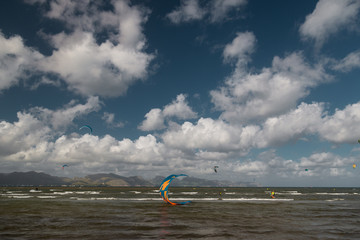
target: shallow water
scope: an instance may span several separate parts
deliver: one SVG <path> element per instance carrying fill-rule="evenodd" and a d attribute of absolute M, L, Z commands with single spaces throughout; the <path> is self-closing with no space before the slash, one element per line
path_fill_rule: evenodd
<path fill-rule="evenodd" d="M 37 190 L 33 188 L 0 188 L 0 239 L 360 239 L 360 188 L 276 188 L 276 198 L 272 199 L 269 194 L 272 189 L 260 188 L 170 188 L 171 192 L 170 197 L 171 201 L 183 201 L 192 200 L 190 204 L 179 206 L 172 206 L 163 202 L 156 188 L 43 188 Z"/>

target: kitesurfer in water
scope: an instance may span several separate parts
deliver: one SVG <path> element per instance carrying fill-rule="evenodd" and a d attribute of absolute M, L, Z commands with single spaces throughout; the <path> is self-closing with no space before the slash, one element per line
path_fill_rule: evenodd
<path fill-rule="evenodd" d="M 222 192 L 219 192 L 219 196 L 218 200 L 222 200 Z"/>
<path fill-rule="evenodd" d="M 275 191 L 272 191 L 271 193 L 271 197 L 274 198 L 275 198 Z"/>

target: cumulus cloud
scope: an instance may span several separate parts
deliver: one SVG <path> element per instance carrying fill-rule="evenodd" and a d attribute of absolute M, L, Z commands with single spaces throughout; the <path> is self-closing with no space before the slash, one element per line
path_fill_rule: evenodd
<path fill-rule="evenodd" d="M 342 110 L 338 110 L 332 115 L 326 111 L 325 104 L 321 103 L 301 103 L 299 106 L 283 114 L 266 119 L 263 123 L 256 125 L 242 125 L 234 124 L 221 120 L 216 120 L 209 118 L 201 118 L 195 123 L 185 122 L 181 125 L 174 125 L 161 135 L 164 142 L 167 146 L 185 151 L 193 151 L 198 156 L 208 157 L 213 156 L 223 153 L 222 157 L 225 159 L 234 156 L 244 156 L 252 149 L 262 149 L 270 147 L 275 147 L 284 145 L 290 142 L 294 142 L 305 136 L 312 135 L 316 135 L 323 139 L 335 143 L 356 143 L 357 138 L 360 134 L 356 132 L 356 126 L 359 125 L 359 103 L 347 106 Z"/>
<path fill-rule="evenodd" d="M 51 55 L 45 56 L 32 49 L 25 46 L 21 37 L 14 37 L 7 39 L 0 35 L 1 48 L 0 59 L 2 63 L 0 67 L 1 89 L 7 88 L 17 83 L 19 78 L 29 69 L 46 74 L 51 74 L 60 77 L 67 85 L 70 90 L 85 96 L 97 95 L 107 97 L 112 97 L 124 95 L 129 87 L 138 81 L 146 79 L 150 63 L 156 56 L 145 52 L 146 46 L 146 39 L 143 33 L 143 25 L 146 21 L 149 11 L 143 7 L 132 5 L 127 1 L 114 1 L 110 4 L 112 8 L 106 10 L 100 2 L 92 3 L 86 0 L 78 1 L 59 1 L 49 1 L 49 8 L 45 7 L 45 1 L 26 1 L 30 4 L 37 4 L 46 17 L 56 20 L 64 24 L 64 31 L 56 34 L 43 32 L 42 36 L 52 44 L 53 50 Z"/>
<path fill-rule="evenodd" d="M 228 17 L 229 13 L 233 10 L 239 11 L 243 6 L 247 4 L 247 0 L 213 0 L 204 5 L 199 2 L 199 0 L 182 0 L 179 7 L 178 7 L 167 15 L 167 16 L 173 23 L 178 24 L 180 23 L 201 20 L 205 18 L 209 19 L 210 22 L 218 22 L 222 21 Z"/>
<path fill-rule="evenodd" d="M 286 185 L 291 185 L 294 178 L 297 184 L 298 184 L 311 178 L 316 178 L 318 182 L 320 177 L 325 176 L 336 177 L 343 176 L 350 177 L 354 177 L 354 175 L 349 168 L 356 159 L 355 157 L 343 157 L 333 153 L 327 152 L 316 153 L 301 158 L 300 161 L 292 159 L 288 159 L 278 156 L 275 150 L 271 149 L 272 150 L 265 151 L 261 153 L 254 159 L 235 162 L 228 162 L 222 163 L 222 170 L 226 172 L 230 172 L 236 175 L 241 174 L 241 176 L 266 179 L 266 184 L 277 178 L 280 184 L 284 184 L 284 179 L 286 179 Z M 304 170 L 308 168 L 308 172 Z"/>
<path fill-rule="evenodd" d="M 342 110 L 340 109 L 336 109 L 334 115 L 326 116 L 318 131 L 319 131 L 321 137 L 329 141 L 336 143 L 356 143 L 358 138 L 360 135 L 360 131 L 358 127 L 360 123 L 360 102 L 348 105 Z"/>
<path fill-rule="evenodd" d="M 309 134 L 317 134 L 323 138 L 336 143 L 345 142 L 356 137 L 360 134 L 353 131 L 359 123 L 358 104 L 349 105 L 342 110 L 338 110 L 332 115 L 325 111 L 324 104 L 315 103 L 311 104 L 302 103 L 296 108 L 282 115 L 267 119 L 263 124 L 255 125 L 233 125 L 222 120 L 216 120 L 209 118 L 201 118 L 195 123 L 186 122 L 181 125 L 173 125 L 158 138 L 150 134 L 131 140 L 126 138 L 119 140 L 109 135 L 101 137 L 94 135 L 73 133 L 69 135 L 63 135 L 55 128 L 72 124 L 70 120 L 89 112 L 98 110 L 98 100 L 90 99 L 84 104 L 76 104 L 72 102 L 62 108 L 55 111 L 51 111 L 41 108 L 36 111 L 18 112 L 18 121 L 11 123 L 4 121 L 0 122 L 0 153 L 2 157 L 4 166 L 10 169 L 20 162 L 28 165 L 24 169 L 54 172 L 64 162 L 70 165 L 77 173 L 112 172 L 116 170 L 118 174 L 128 174 L 132 172 L 137 175 L 139 170 L 144 174 L 155 170 L 159 173 L 166 173 L 169 169 L 180 168 L 187 172 L 198 175 L 211 173 L 213 164 L 220 164 L 223 172 L 238 174 L 254 177 L 265 174 L 281 177 L 292 177 L 317 176 L 325 174 L 332 175 L 348 175 L 347 166 L 354 161 L 355 157 L 345 158 L 332 153 L 316 153 L 300 159 L 285 159 L 276 155 L 274 150 L 266 151 L 251 159 L 233 161 L 245 157 L 251 149 L 264 149 L 269 147 L 281 145 Z M 56 118 L 65 114 L 72 115 L 69 119 Z M 309 171 L 305 172 L 306 167 Z"/>
<path fill-rule="evenodd" d="M 351 176 L 351 173 L 346 170 L 357 160 L 353 157 L 344 157 L 328 152 L 323 152 L 319 153 L 315 153 L 307 157 L 301 157 L 299 165 L 310 170 L 308 171 L 311 172 L 311 175 L 315 175 L 320 176 L 318 175 L 333 176 Z"/>
<path fill-rule="evenodd" d="M 172 147 L 185 150 L 204 149 L 209 152 L 229 152 L 234 151 L 239 152 L 240 155 L 244 155 L 249 149 L 251 147 L 255 145 L 256 135 L 260 129 L 256 126 L 237 127 L 229 124 L 221 120 L 214 120 L 210 118 L 200 118 L 195 125 L 187 121 L 178 127 L 170 129 L 163 134 L 162 137 L 165 144 Z"/>
<path fill-rule="evenodd" d="M 148 112 L 145 116 L 146 119 L 140 124 L 139 129 L 144 131 L 148 131 L 164 129 L 166 125 L 164 123 L 166 119 L 175 118 L 183 120 L 188 119 L 192 119 L 197 117 L 197 115 L 188 105 L 186 99 L 186 95 L 182 94 L 179 94 L 176 99 L 172 103 L 165 106 L 162 110 L 158 108 L 153 109 Z"/>
<path fill-rule="evenodd" d="M 360 123 L 360 103 L 350 104 L 343 109 L 336 109 L 334 113 L 330 114 L 325 107 L 325 103 L 313 103 L 311 104 L 301 103 L 298 107 L 284 114 L 275 117 L 269 118 L 261 125 L 261 130 L 256 141 L 259 148 L 281 145 L 285 144 L 289 141 L 299 139 L 303 136 L 309 135 L 317 135 L 321 138 L 333 143 L 341 144 L 342 143 L 357 143 L 358 137 L 360 134 L 357 127 Z"/>
<path fill-rule="evenodd" d="M 76 104 L 73 102 L 63 108 L 56 110 L 52 110 L 39 107 L 35 107 L 26 112 L 17 112 L 18 121 L 13 123 L 2 121 L 0 123 L 0 155 L 11 159 L 20 160 L 27 160 L 31 161 L 34 156 L 39 156 L 34 152 L 45 151 L 41 156 L 45 157 L 49 149 L 47 148 L 52 146 L 51 140 L 56 136 L 60 134 L 63 130 L 71 125 L 73 120 L 78 117 L 87 114 L 92 111 L 96 111 L 101 107 L 97 97 L 93 97 L 88 99 L 87 103 L 83 104 Z"/>
<path fill-rule="evenodd" d="M 26 149 L 30 149 L 40 143 L 43 143 L 50 139 L 51 129 L 47 124 L 43 124 L 40 120 L 33 116 L 29 113 L 17 112 L 18 122 L 11 123 L 4 121 L 0 121 L 0 155 L 4 157 L 5 156 L 16 154 Z"/>
<path fill-rule="evenodd" d="M 240 70 L 231 75 L 219 89 L 211 91 L 211 97 L 216 109 L 222 111 L 221 118 L 234 123 L 245 123 L 250 121 L 259 120 L 285 113 L 291 109 L 295 108 L 299 100 L 305 97 L 309 94 L 309 90 L 317 86 L 321 83 L 328 82 L 331 78 L 325 72 L 321 65 L 316 65 L 312 66 L 306 62 L 301 53 L 292 53 L 284 58 L 274 57 L 271 68 L 263 68 L 260 73 L 251 74 L 251 73 L 246 74 Z"/>
<path fill-rule="evenodd" d="M 325 115 L 324 108 L 325 110 L 324 104 L 320 103 L 313 103 L 311 104 L 301 103 L 297 108 L 286 113 L 275 117 L 268 118 L 262 125 L 262 130 L 259 135 L 260 135 L 256 142 L 258 147 L 277 146 L 285 144 L 293 140 L 293 141 L 298 139 L 302 136 L 309 134 L 314 134 L 318 130 L 322 123 L 323 117 Z"/>
<path fill-rule="evenodd" d="M 346 0 L 342 1 L 332 0 L 320 0 L 317 4 L 313 12 L 307 16 L 305 22 L 301 25 L 300 30 L 301 36 L 305 39 L 314 39 L 316 43 L 319 47 L 332 35 L 336 33 L 342 29 L 348 29 L 352 27 L 357 25 L 359 9 L 360 9 L 360 2 L 356 0 Z"/>
<path fill-rule="evenodd" d="M 34 49 L 25 46 L 23 39 L 19 36 L 5 37 L 0 30 L 0 91 L 9 88 L 14 85 L 18 85 L 19 81 L 27 77 L 36 68 L 36 64 L 45 57 L 40 53 Z"/>
<path fill-rule="evenodd" d="M 164 117 L 161 109 L 157 108 L 153 109 L 151 109 L 145 116 L 146 119 L 143 121 L 139 127 L 139 129 L 143 130 L 144 131 L 158 130 L 163 129 L 165 128 L 164 119 Z"/>

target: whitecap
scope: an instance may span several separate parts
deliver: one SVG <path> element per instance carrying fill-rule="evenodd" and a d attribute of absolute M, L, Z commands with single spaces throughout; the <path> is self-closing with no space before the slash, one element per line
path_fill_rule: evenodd
<path fill-rule="evenodd" d="M 180 194 L 189 195 L 195 195 L 199 193 L 197 192 L 180 192 Z"/>
<path fill-rule="evenodd" d="M 35 190 L 33 189 L 28 192 L 35 193 L 41 193 L 43 191 L 39 190 Z"/>
<path fill-rule="evenodd" d="M 347 195 L 350 193 L 316 193 L 314 194 L 321 195 L 336 195 L 334 196 L 341 195 Z"/>
<path fill-rule="evenodd" d="M 91 195 L 96 195 L 101 193 L 97 191 L 87 191 L 79 192 L 81 191 L 77 192 L 74 193 L 78 194 L 82 194 Z"/>
<path fill-rule="evenodd" d="M 142 192 L 136 191 L 128 191 L 136 194 L 140 194 Z"/>
<path fill-rule="evenodd" d="M 67 191 L 63 192 L 55 192 L 52 194 L 59 195 L 66 195 L 75 193 L 71 191 L 70 191 Z"/>
<path fill-rule="evenodd" d="M 44 199 L 53 199 L 58 197 L 55 196 L 37 196 L 37 198 Z"/>
<path fill-rule="evenodd" d="M 333 198 L 335 199 L 331 199 L 325 200 L 329 202 L 338 201 L 342 201 L 346 199 L 338 198 Z"/>
<path fill-rule="evenodd" d="M 10 195 L 7 197 L 11 198 L 24 199 L 28 198 L 32 198 L 34 196 L 26 195 L 11 195 L 10 197 Z"/>

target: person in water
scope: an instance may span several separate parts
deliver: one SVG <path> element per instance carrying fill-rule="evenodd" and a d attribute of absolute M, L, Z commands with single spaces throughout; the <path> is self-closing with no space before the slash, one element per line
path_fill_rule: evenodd
<path fill-rule="evenodd" d="M 271 193 L 271 197 L 274 198 L 275 198 L 275 191 L 272 191 Z"/>

